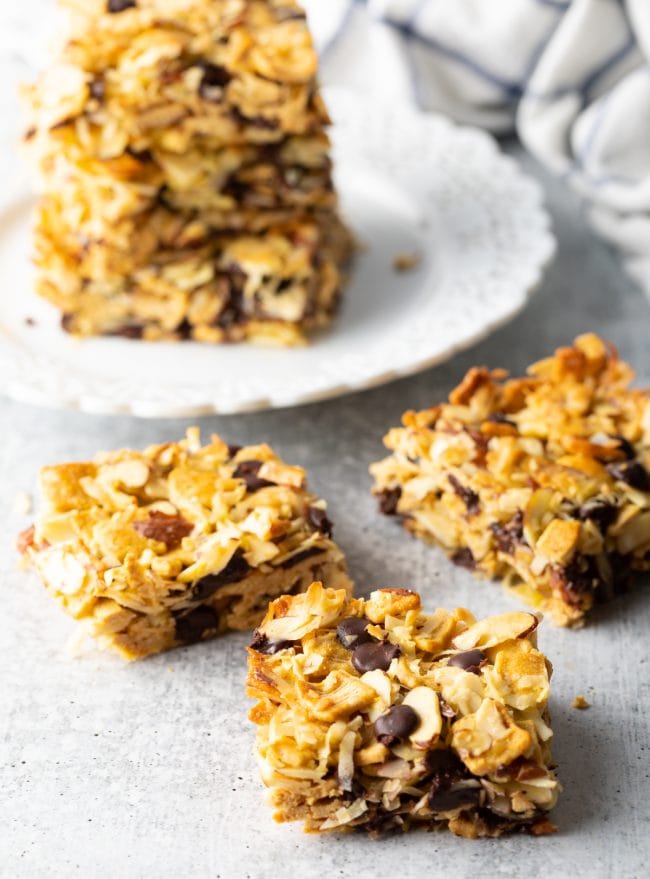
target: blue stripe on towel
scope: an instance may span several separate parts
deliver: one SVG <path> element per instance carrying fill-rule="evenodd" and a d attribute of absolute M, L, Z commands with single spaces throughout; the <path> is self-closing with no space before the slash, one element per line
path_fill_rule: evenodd
<path fill-rule="evenodd" d="M 461 52 L 430 37 L 425 36 L 407 24 L 391 21 L 391 25 L 408 39 L 421 43 L 463 66 L 478 77 L 483 79 L 500 89 L 511 98 L 516 98 L 522 95 L 522 83 L 509 81 L 497 75 Z"/>

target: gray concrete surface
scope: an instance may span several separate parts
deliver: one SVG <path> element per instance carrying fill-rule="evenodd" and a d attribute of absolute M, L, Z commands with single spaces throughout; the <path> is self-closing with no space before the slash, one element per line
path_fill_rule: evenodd
<path fill-rule="evenodd" d="M 97 449 L 148 443 L 179 436 L 187 425 L 180 421 L 136 421 L 39 410 L 0 399 L 0 516 L 4 526 L 0 549 L 0 877 L 121 877 L 253 877 L 257 879 L 336 877 L 566 877 L 633 879 L 647 874 L 649 843 L 648 751 L 650 747 L 648 673 L 650 598 L 643 587 L 595 613 L 590 627 L 573 633 L 543 626 L 539 642 L 555 664 L 552 703 L 556 753 L 564 792 L 554 817 L 561 831 L 553 837 L 471 842 L 443 834 L 419 834 L 372 843 L 360 837 L 306 838 L 297 826 L 275 826 L 266 810 L 251 753 L 253 736 L 243 695 L 245 637 L 235 635 L 129 666 L 101 653 L 71 660 L 62 649 L 73 625 L 52 603 L 33 576 L 17 571 L 12 537 L 29 519 L 11 510 L 18 491 L 33 491 L 37 469 L 43 463 L 92 455 Z M 425 405 L 442 398 L 471 364 L 505 365 L 515 371 L 582 331 L 593 329 L 611 338 L 637 367 L 640 379 L 650 382 L 649 305 L 623 275 L 613 255 L 587 231 L 575 203 L 557 183 L 544 180 L 560 243 L 558 259 L 526 314 L 482 344 L 435 370 L 370 392 L 298 410 L 203 420 L 203 431 L 219 431 L 233 442 L 269 440 L 285 458 L 308 467 L 313 486 L 325 495 L 360 591 L 391 583 L 420 589 L 428 606 L 466 604 L 480 615 L 514 606 L 496 585 L 479 582 L 377 515 L 368 491 L 367 464 L 381 454 L 380 437 L 405 408 Z M 586 694 L 592 709 L 580 713 L 569 706 L 577 693 Z"/>

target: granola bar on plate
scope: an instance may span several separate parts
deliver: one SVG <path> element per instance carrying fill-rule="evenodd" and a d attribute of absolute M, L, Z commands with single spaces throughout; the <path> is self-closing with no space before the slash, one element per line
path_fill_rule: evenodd
<path fill-rule="evenodd" d="M 211 342 L 251 341 L 285 345 L 303 344 L 309 332 L 327 325 L 335 314 L 343 283 L 343 268 L 352 253 L 352 238 L 338 214 L 329 158 L 328 119 L 316 82 L 317 59 L 302 9 L 290 0 L 60 0 L 69 13 L 67 31 L 54 62 L 37 83 L 25 90 L 29 112 L 26 149 L 37 172 L 41 199 L 34 231 L 38 292 L 63 312 L 63 328 L 77 336 L 114 335 L 148 339 L 192 339 Z"/>

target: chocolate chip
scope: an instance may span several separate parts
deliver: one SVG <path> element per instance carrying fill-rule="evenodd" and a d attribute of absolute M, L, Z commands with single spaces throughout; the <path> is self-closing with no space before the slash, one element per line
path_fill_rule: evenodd
<path fill-rule="evenodd" d="M 488 417 L 487 421 L 491 423 L 507 425 L 516 428 L 516 424 L 512 421 L 502 412 L 496 412 Z"/>
<path fill-rule="evenodd" d="M 107 5 L 107 12 L 113 14 L 119 13 L 127 9 L 136 7 L 137 3 L 136 0 L 108 0 Z"/>
<path fill-rule="evenodd" d="M 236 582 L 244 578 L 252 568 L 245 559 L 241 550 L 237 550 L 228 563 L 221 571 L 215 574 L 209 574 L 197 581 L 194 585 L 192 591 L 193 598 L 197 600 L 204 600 L 210 597 L 219 589 L 231 583 Z"/>
<path fill-rule="evenodd" d="M 124 324 L 117 327 L 106 334 L 110 336 L 117 336 L 132 339 L 141 339 L 143 335 L 143 326 L 136 324 Z"/>
<path fill-rule="evenodd" d="M 237 453 L 241 450 L 242 446 L 233 444 L 228 444 L 227 449 L 228 447 L 228 454 L 231 459 L 234 458 Z"/>
<path fill-rule="evenodd" d="M 473 554 L 469 548 L 460 548 L 451 555 L 451 560 L 455 565 L 472 570 L 477 566 Z"/>
<path fill-rule="evenodd" d="M 375 840 L 384 839 L 390 836 L 393 836 L 404 831 L 404 819 L 399 815 L 392 814 L 388 813 L 383 810 L 379 810 L 360 825 L 358 825 L 353 829 L 358 832 L 365 832 L 371 840 Z"/>
<path fill-rule="evenodd" d="M 616 440 L 619 449 L 625 456 L 629 460 L 636 458 L 636 452 L 633 445 L 625 438 L 620 435 L 613 435 L 612 439 Z"/>
<path fill-rule="evenodd" d="M 305 20 L 306 16 L 304 12 L 300 10 L 296 10 L 289 8 L 279 9 L 274 12 L 274 18 L 279 22 L 283 22 L 295 20 Z"/>
<path fill-rule="evenodd" d="M 336 631 L 339 642 L 347 649 L 354 649 L 362 644 L 371 643 L 377 643 L 375 638 L 366 631 L 371 622 L 365 618 L 350 617 L 338 624 Z"/>
<path fill-rule="evenodd" d="M 312 547 L 310 548 L 294 554 L 279 565 L 283 569 L 288 569 L 307 559 L 324 553 L 326 551 L 321 547 Z"/>
<path fill-rule="evenodd" d="M 399 656 L 401 652 L 399 647 L 388 642 L 379 642 L 377 643 L 368 643 L 362 644 L 355 648 L 351 658 L 352 663 L 356 670 L 363 674 L 368 671 L 378 669 L 387 671 L 393 659 Z"/>
<path fill-rule="evenodd" d="M 267 130 L 275 130 L 279 128 L 279 121 L 267 118 L 260 115 L 252 116 L 248 116 L 241 112 L 237 107 L 233 107 L 230 111 L 231 118 L 240 125 L 251 126 Z"/>
<path fill-rule="evenodd" d="M 263 462 L 254 460 L 244 461 L 239 463 L 234 473 L 234 478 L 242 479 L 246 484 L 248 492 L 254 492 L 262 488 L 274 485 L 276 484 L 258 477 L 259 470 L 261 469 Z"/>
<path fill-rule="evenodd" d="M 465 805 L 470 806 L 478 803 L 480 788 L 457 788 L 453 791 L 451 786 L 471 776 L 467 769 L 454 752 L 447 750 L 435 750 L 427 752 L 426 761 L 426 766 L 432 777 L 431 787 L 428 796 L 429 805 L 432 811 L 447 811 Z"/>
<path fill-rule="evenodd" d="M 398 503 L 402 494 L 402 489 L 399 485 L 393 488 L 384 489 L 379 495 L 379 508 L 381 513 L 391 516 L 397 514 Z"/>
<path fill-rule="evenodd" d="M 294 642 L 287 640 L 269 640 L 260 630 L 256 630 L 253 639 L 249 647 L 257 652 L 267 655 L 273 655 L 282 650 L 294 646 Z"/>
<path fill-rule="evenodd" d="M 632 487 L 645 492 L 650 490 L 650 475 L 644 466 L 638 461 L 628 461 L 624 462 L 616 462 L 608 465 L 607 470 L 614 479 L 622 481 Z"/>
<path fill-rule="evenodd" d="M 176 631 L 176 638 L 183 643 L 190 644 L 200 641 L 205 633 L 210 630 L 218 629 L 219 621 L 216 613 L 211 607 L 200 606 L 190 611 L 187 615 L 177 617 L 175 621 Z"/>
<path fill-rule="evenodd" d="M 365 798 L 366 794 L 366 790 L 362 784 L 358 780 L 353 778 L 350 782 L 349 788 L 343 788 L 343 795 L 345 800 L 349 801 L 361 798 Z"/>
<path fill-rule="evenodd" d="M 89 87 L 90 94 L 95 100 L 101 101 L 104 99 L 106 91 L 106 87 L 104 79 L 100 77 L 93 79 Z"/>
<path fill-rule="evenodd" d="M 493 534 L 498 549 L 503 552 L 512 555 L 514 554 L 516 547 L 524 542 L 523 533 L 523 513 L 520 509 L 511 520 L 504 524 L 497 522 L 491 523 L 489 527 Z"/>
<path fill-rule="evenodd" d="M 476 807 L 480 801 L 481 789 L 478 787 L 461 787 L 454 789 L 439 788 L 434 784 L 428 795 L 428 800 L 429 808 L 434 812 L 445 812 L 461 808 L 469 808 Z"/>
<path fill-rule="evenodd" d="M 566 602 L 572 606 L 582 607 L 584 603 L 584 596 L 595 592 L 599 587 L 602 581 L 594 558 L 589 556 L 583 556 L 577 558 L 570 564 L 560 568 L 552 567 L 550 573 L 550 584 L 553 589 L 559 591 Z"/>
<path fill-rule="evenodd" d="M 244 321 L 246 317 L 245 310 L 243 292 L 247 276 L 238 264 L 232 263 L 225 268 L 224 273 L 219 280 L 224 289 L 225 303 L 216 321 L 216 325 L 222 329 L 226 330 Z"/>
<path fill-rule="evenodd" d="M 479 674 L 481 665 L 487 661 L 487 655 L 478 649 L 473 649 L 453 655 L 448 661 L 448 666 L 457 667 L 475 674 Z"/>
<path fill-rule="evenodd" d="M 133 529 L 143 537 L 164 543 L 168 550 L 179 546 L 183 538 L 190 534 L 194 526 L 179 515 L 170 515 L 157 511 L 152 511 L 146 520 L 132 522 Z"/>
<path fill-rule="evenodd" d="M 464 765 L 453 751 L 441 749 L 427 751 L 426 760 L 426 765 L 428 772 L 432 774 L 438 783 L 447 783 L 448 785 L 463 778 L 468 777 L 469 773 Z"/>
<path fill-rule="evenodd" d="M 589 520 L 595 522 L 601 532 L 604 534 L 617 517 L 618 513 L 618 507 L 605 501 L 597 499 L 591 499 L 583 504 L 577 511 L 577 517 L 583 521 Z"/>
<path fill-rule="evenodd" d="M 409 705 L 398 705 L 391 708 L 377 719 L 374 724 L 375 734 L 379 742 L 389 747 L 404 740 L 415 730 L 419 723 L 419 718 L 417 714 Z"/>
<path fill-rule="evenodd" d="M 313 528 L 328 537 L 332 536 L 333 525 L 327 516 L 325 511 L 317 507 L 309 506 L 307 512 L 307 520 Z"/>
<path fill-rule="evenodd" d="M 219 65 L 204 62 L 199 66 L 203 69 L 203 74 L 199 86 L 199 93 L 204 100 L 219 100 L 221 96 L 221 90 L 231 81 L 232 76 L 227 69 Z"/>
<path fill-rule="evenodd" d="M 472 516 L 479 514 L 480 510 L 479 496 L 472 490 L 464 485 L 452 474 L 449 474 L 448 479 L 454 491 L 464 502 L 467 510 L 468 515 Z"/>
<path fill-rule="evenodd" d="M 193 330 L 193 326 L 187 318 L 183 318 L 176 328 L 175 331 L 176 336 L 181 340 L 187 340 L 192 338 Z"/>

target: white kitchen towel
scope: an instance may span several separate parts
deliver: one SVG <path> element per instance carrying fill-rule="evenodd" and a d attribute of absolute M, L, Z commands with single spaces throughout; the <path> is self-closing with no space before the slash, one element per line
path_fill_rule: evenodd
<path fill-rule="evenodd" d="M 304 0 L 322 54 L 324 82 L 356 87 L 389 100 L 414 102 L 419 108 L 443 112 L 461 122 L 482 126 L 498 133 L 515 131 L 531 153 L 584 197 L 594 227 L 620 250 L 628 268 L 650 297 L 650 0 L 345 0 Z"/>

